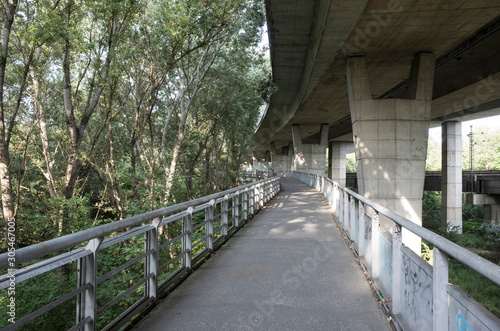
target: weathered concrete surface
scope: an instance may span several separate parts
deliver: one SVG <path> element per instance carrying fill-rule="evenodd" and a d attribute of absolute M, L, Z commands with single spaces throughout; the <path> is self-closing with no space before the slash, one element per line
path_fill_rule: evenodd
<path fill-rule="evenodd" d="M 302 172 L 314 174 L 321 176 L 325 174 L 325 165 L 326 153 L 328 145 L 328 126 L 324 123 L 321 127 L 321 138 L 319 144 L 303 144 L 301 132 L 300 125 L 294 125 L 292 130 L 293 136 L 294 157 L 293 159 L 292 170 Z"/>
<path fill-rule="evenodd" d="M 460 0 L 404 1 L 393 0 L 266 0 L 267 17 L 274 82 L 279 90 L 271 96 L 271 101 L 259 127 L 253 138 L 255 150 L 261 159 L 271 140 L 276 143 L 276 147 L 287 146 L 292 137 L 292 124 L 300 124 L 305 143 L 319 132 L 319 124 L 326 123 L 330 126 L 329 141 L 351 132 L 348 95 L 345 74 L 345 57 L 350 54 L 366 54 L 374 98 L 408 98 L 409 64 L 417 53 L 424 51 L 434 53 L 437 59 L 433 90 L 433 98 L 430 118 L 436 125 L 445 120 L 465 120 L 500 114 L 500 20 L 500 2 L 496 0 L 484 0 L 480 1 Z"/>
<path fill-rule="evenodd" d="M 136 330 L 360 330 L 390 330 L 388 323 L 351 252 L 342 238 L 321 195 L 295 179 L 285 178 L 281 181 L 283 190 L 275 199 L 211 258 L 197 270 L 176 290 L 161 303 L 137 326 Z"/>
<path fill-rule="evenodd" d="M 461 122 L 444 122 L 442 126 L 442 203 L 441 211 L 442 227 L 450 227 L 462 234 L 462 143 L 462 139 Z"/>

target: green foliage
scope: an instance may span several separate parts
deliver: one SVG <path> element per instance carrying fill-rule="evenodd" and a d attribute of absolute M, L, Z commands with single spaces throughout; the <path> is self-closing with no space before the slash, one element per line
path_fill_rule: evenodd
<path fill-rule="evenodd" d="M 428 143 L 426 163 L 426 171 L 441 171 L 442 157 L 442 155 L 441 144 L 437 142 L 430 136 L 429 135 Z"/>
<path fill-rule="evenodd" d="M 487 127 L 474 127 L 474 134 L 473 157 L 473 170 L 500 170 L 500 131 L 498 130 Z M 463 164 L 462 166 L 464 170 L 470 170 L 470 143 L 469 138 L 464 132 L 462 140 L 462 160 Z"/>
<path fill-rule="evenodd" d="M 346 172 L 356 172 L 357 170 L 356 165 L 355 154 L 353 153 L 351 153 L 346 155 Z"/>
<path fill-rule="evenodd" d="M 232 187 L 237 184 L 240 165 L 246 158 L 258 117 L 259 109 L 277 89 L 271 79 L 269 61 L 258 45 L 265 17 L 262 2 L 241 0 L 215 1 L 132 0 L 60 1 L 20 1 L 13 28 L 3 97 L 7 119 L 13 116 L 23 75 L 27 71 L 26 83 L 10 142 L 10 168 L 17 223 L 17 243 L 19 247 L 30 245 Z M 76 266 L 74 262 L 57 271 L 49 272 L 18 284 L 19 318 L 73 290 L 76 285 Z M 144 239 L 141 235 L 99 252 L 99 277 L 143 252 Z M 144 269 L 144 259 L 98 285 L 98 307 L 141 280 Z M 53 330 L 70 328 L 74 323 L 75 298 L 39 318 L 25 329 Z M 103 327 L 132 305 L 144 292 L 141 286 L 99 316 L 98 327 Z M 181 252 L 179 239 L 160 253 L 160 261 L 164 269 L 159 280 L 164 280 L 180 266 L 180 259 L 172 262 Z M 164 227 L 160 244 L 178 236 L 182 228 L 179 220 Z M 180 157 L 173 171 L 173 186 L 167 190 L 167 180 L 175 146 L 180 140 Z M 203 225 L 193 235 L 195 241 L 204 238 Z M 69 77 L 70 99 L 65 94 L 64 77 Z M 67 50 L 70 73 L 64 71 L 63 61 Z M 185 128 L 182 133 L 180 117 L 187 108 Z M 203 223 L 203 215 L 193 215 L 194 225 Z M 205 248 L 203 242 L 192 250 L 195 254 Z M 6 293 L 1 292 L 0 303 L 5 308 Z M 0 241 L 0 249 L 5 252 L 5 241 Z M 74 111 L 70 117 L 68 102 Z"/>
<path fill-rule="evenodd" d="M 422 223 L 424 227 L 433 230 L 437 230 L 441 228 L 441 192 L 437 191 L 424 191 L 423 203 L 422 208 Z"/>
<path fill-rule="evenodd" d="M 500 287 L 476 272 L 464 265 L 452 259 L 449 263 L 449 272 L 450 282 L 458 286 L 486 308 L 498 317 L 500 317 L 500 301 L 497 299 L 500 298 Z"/>

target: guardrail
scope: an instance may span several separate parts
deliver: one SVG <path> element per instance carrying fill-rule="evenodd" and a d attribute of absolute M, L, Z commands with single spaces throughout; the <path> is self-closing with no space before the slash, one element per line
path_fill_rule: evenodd
<path fill-rule="evenodd" d="M 68 302 L 76 301 L 76 322 L 68 330 L 117 330 L 131 320 L 130 319 L 153 304 L 157 297 L 167 292 L 187 275 L 198 262 L 220 246 L 229 235 L 240 227 L 276 195 L 280 188 L 279 178 L 275 177 L 154 211 L 19 249 L 14 252 L 17 270 L 7 264 L 12 254 L 4 253 L 0 255 L 0 268 L 8 273 L 0 276 L 0 289 L 6 289 L 14 285 L 18 288 L 27 283 L 41 287 L 54 285 L 40 283 L 37 278 L 52 275 L 70 285 L 64 294 L 6 326 L 3 330 L 14 330 L 24 326 L 30 329 L 43 329 L 36 321 L 39 317 Z M 115 288 L 114 277 L 130 275 L 125 288 Z M 100 286 L 111 287 L 117 292 L 112 298 L 104 298 L 99 290 Z M 129 303 L 113 317 L 109 310 L 126 298 Z M 125 257 L 119 253 L 127 247 Z"/>
<path fill-rule="evenodd" d="M 293 172 L 292 176 L 318 190 L 324 195 L 344 232 L 357 252 L 361 262 L 384 298 L 397 328 L 405 330 L 433 330 L 437 331 L 450 330 L 500 330 L 500 320 L 456 286 L 449 284 L 448 258 L 452 257 L 500 286 L 500 267 L 460 246 L 422 227 L 376 203 L 322 176 Z M 405 228 L 433 245 L 433 266 L 402 244 L 402 228 Z M 393 224 L 391 233 L 378 226 L 380 214 L 386 216 Z"/>

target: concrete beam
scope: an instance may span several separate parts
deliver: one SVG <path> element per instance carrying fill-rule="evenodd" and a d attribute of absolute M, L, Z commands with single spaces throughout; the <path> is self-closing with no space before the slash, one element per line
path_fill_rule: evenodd
<path fill-rule="evenodd" d="M 324 175 L 325 169 L 326 152 L 328 143 L 328 124 L 321 124 L 321 137 L 320 144 L 302 144 L 302 137 L 300 129 L 300 125 L 296 124 L 292 126 L 292 132 L 294 155 L 292 169 L 296 171 L 320 175 Z"/>

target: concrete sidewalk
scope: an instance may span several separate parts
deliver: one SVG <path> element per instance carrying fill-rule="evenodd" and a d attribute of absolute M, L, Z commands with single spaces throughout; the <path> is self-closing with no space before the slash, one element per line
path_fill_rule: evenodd
<path fill-rule="evenodd" d="M 391 329 L 355 259 L 339 232 L 328 208 L 321 195 L 295 179 L 281 178 L 282 191 L 257 215 L 170 295 L 166 298 L 137 325 L 135 330 L 390 330 Z"/>

